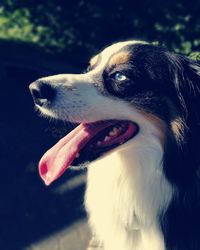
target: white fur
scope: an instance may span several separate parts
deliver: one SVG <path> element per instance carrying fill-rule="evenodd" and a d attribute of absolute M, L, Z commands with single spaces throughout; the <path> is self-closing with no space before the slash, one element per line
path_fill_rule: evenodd
<path fill-rule="evenodd" d="M 46 78 L 57 91 L 57 98 L 51 110 L 38 107 L 43 113 L 53 117 L 74 122 L 93 122 L 99 120 L 113 119 L 126 120 L 130 120 L 137 123 L 140 128 L 138 135 L 123 145 L 91 164 L 88 169 L 88 178 L 87 189 L 85 197 L 85 203 L 89 216 L 89 221 L 94 233 L 104 245 L 105 250 L 165 250 L 163 238 L 158 221 L 158 216 L 167 208 L 172 197 L 172 188 L 164 176 L 162 167 L 163 153 L 162 143 L 160 136 L 162 131 L 141 112 L 127 102 L 111 96 L 105 96 L 95 87 L 96 75 L 103 70 L 108 59 L 115 53 L 125 46 L 129 44 L 138 42 L 132 41 L 131 42 L 119 43 L 105 49 L 101 54 L 102 60 L 99 66 L 94 70 L 86 74 L 76 75 L 59 75 Z"/>
<path fill-rule="evenodd" d="M 139 134 L 138 137 L 128 142 L 126 146 L 119 149 L 99 160 L 89 166 L 88 173 L 87 191 L 85 198 L 86 207 L 89 214 L 89 218 L 92 229 L 97 236 L 105 244 L 105 250 L 110 250 L 114 249 L 119 250 L 163 250 L 165 249 L 163 240 L 158 223 L 158 217 L 161 211 L 165 210 L 171 200 L 172 190 L 165 178 L 162 172 L 162 161 L 163 151 L 158 139 L 151 135 L 151 130 L 149 133 Z"/>

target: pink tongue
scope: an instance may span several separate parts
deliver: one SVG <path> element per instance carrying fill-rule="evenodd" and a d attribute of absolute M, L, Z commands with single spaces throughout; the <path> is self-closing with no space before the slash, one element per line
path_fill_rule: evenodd
<path fill-rule="evenodd" d="M 92 123 L 86 124 L 88 123 L 82 123 L 63 138 L 56 144 L 44 154 L 39 163 L 39 173 L 46 185 L 50 185 L 53 181 L 60 177 L 73 161 L 79 151 L 100 131 L 105 128 L 115 123 L 111 121 L 107 122 L 100 122 Z"/>

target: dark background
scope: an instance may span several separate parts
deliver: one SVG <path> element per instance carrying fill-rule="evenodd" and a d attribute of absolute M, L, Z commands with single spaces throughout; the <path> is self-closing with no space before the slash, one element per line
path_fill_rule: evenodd
<path fill-rule="evenodd" d="M 85 216 L 82 203 L 83 201 L 84 183 L 61 194 L 56 193 L 55 190 L 69 180 L 82 173 L 69 171 L 58 181 L 48 188 L 44 186 L 38 175 L 37 164 L 44 151 L 55 143 L 69 129 L 60 122 L 51 122 L 38 116 L 33 107 L 33 103 L 27 86 L 38 77 L 60 73 L 73 73 L 82 71 L 87 65 L 87 60 L 100 49 L 116 41 L 131 39 L 143 39 L 166 47 L 177 52 L 185 54 L 195 59 L 200 58 L 200 1 L 190 0 L 181 1 L 141 0 L 143 1 L 119 0 L 114 1 L 96 0 L 88 1 L 84 0 L 58 1 L 50 0 L 38 1 L 30 0 L 22 1 L 18 0 L 14 1 L 0 1 L 0 139 L 0 250 L 18 250 L 25 248 L 34 242 L 68 226 Z"/>

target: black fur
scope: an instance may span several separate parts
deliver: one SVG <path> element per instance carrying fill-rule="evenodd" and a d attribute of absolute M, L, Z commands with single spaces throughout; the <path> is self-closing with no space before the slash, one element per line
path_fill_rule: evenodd
<path fill-rule="evenodd" d="M 168 128 L 166 137 L 167 139 L 165 147 L 164 168 L 165 175 L 174 188 L 174 196 L 166 212 L 160 215 L 160 221 L 166 244 L 166 250 L 200 250 L 200 147 L 200 64 L 185 57 L 168 51 L 163 48 L 147 45 L 138 44 L 124 48 L 122 50 L 128 50 L 131 55 L 131 60 L 126 64 L 110 67 L 106 67 L 104 74 L 104 89 L 113 96 L 128 100 L 139 108 L 143 109 L 158 116 L 164 121 Z M 179 135 L 175 135 L 170 124 L 176 119 L 182 122 L 182 129 Z M 113 75 L 117 72 L 122 72 L 127 76 L 127 80 L 122 82 L 114 80 Z"/>
<path fill-rule="evenodd" d="M 167 211 L 161 218 L 162 229 L 164 234 L 167 250 L 195 250 L 200 249 L 200 177 L 199 173 L 200 163 L 200 83 L 200 76 L 198 71 L 200 68 L 198 64 L 184 57 L 176 55 L 171 56 L 169 53 L 168 58 L 170 59 L 171 71 L 173 78 L 173 82 L 175 86 L 177 95 L 181 108 L 177 115 L 184 121 L 184 128 L 182 137 L 178 144 L 174 140 L 169 140 L 166 149 L 166 157 L 164 160 L 164 170 L 168 179 L 175 186 L 175 194 L 171 203 Z"/>

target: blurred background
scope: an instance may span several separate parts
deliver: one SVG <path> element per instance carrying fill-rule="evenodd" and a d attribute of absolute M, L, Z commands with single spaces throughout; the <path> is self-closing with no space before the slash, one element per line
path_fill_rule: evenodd
<path fill-rule="evenodd" d="M 37 164 L 43 153 L 69 130 L 62 122 L 55 122 L 43 119 L 34 110 L 33 103 L 28 90 L 28 84 L 40 77 L 60 73 L 72 73 L 81 72 L 87 65 L 88 59 L 102 48 L 116 41 L 131 39 L 143 39 L 164 46 L 179 53 L 185 54 L 198 60 L 200 56 L 200 0 L 178 0 L 174 1 L 148 0 L 135 1 L 131 0 L 91 0 L 52 0 L 34 1 L 6 0 L 0 2 L 0 250 L 57 250 L 82 250 L 86 247 L 90 234 L 85 222 L 86 218 L 83 206 L 83 197 L 85 186 L 85 172 L 67 171 L 61 179 L 49 187 L 45 187 L 38 175 Z"/>

